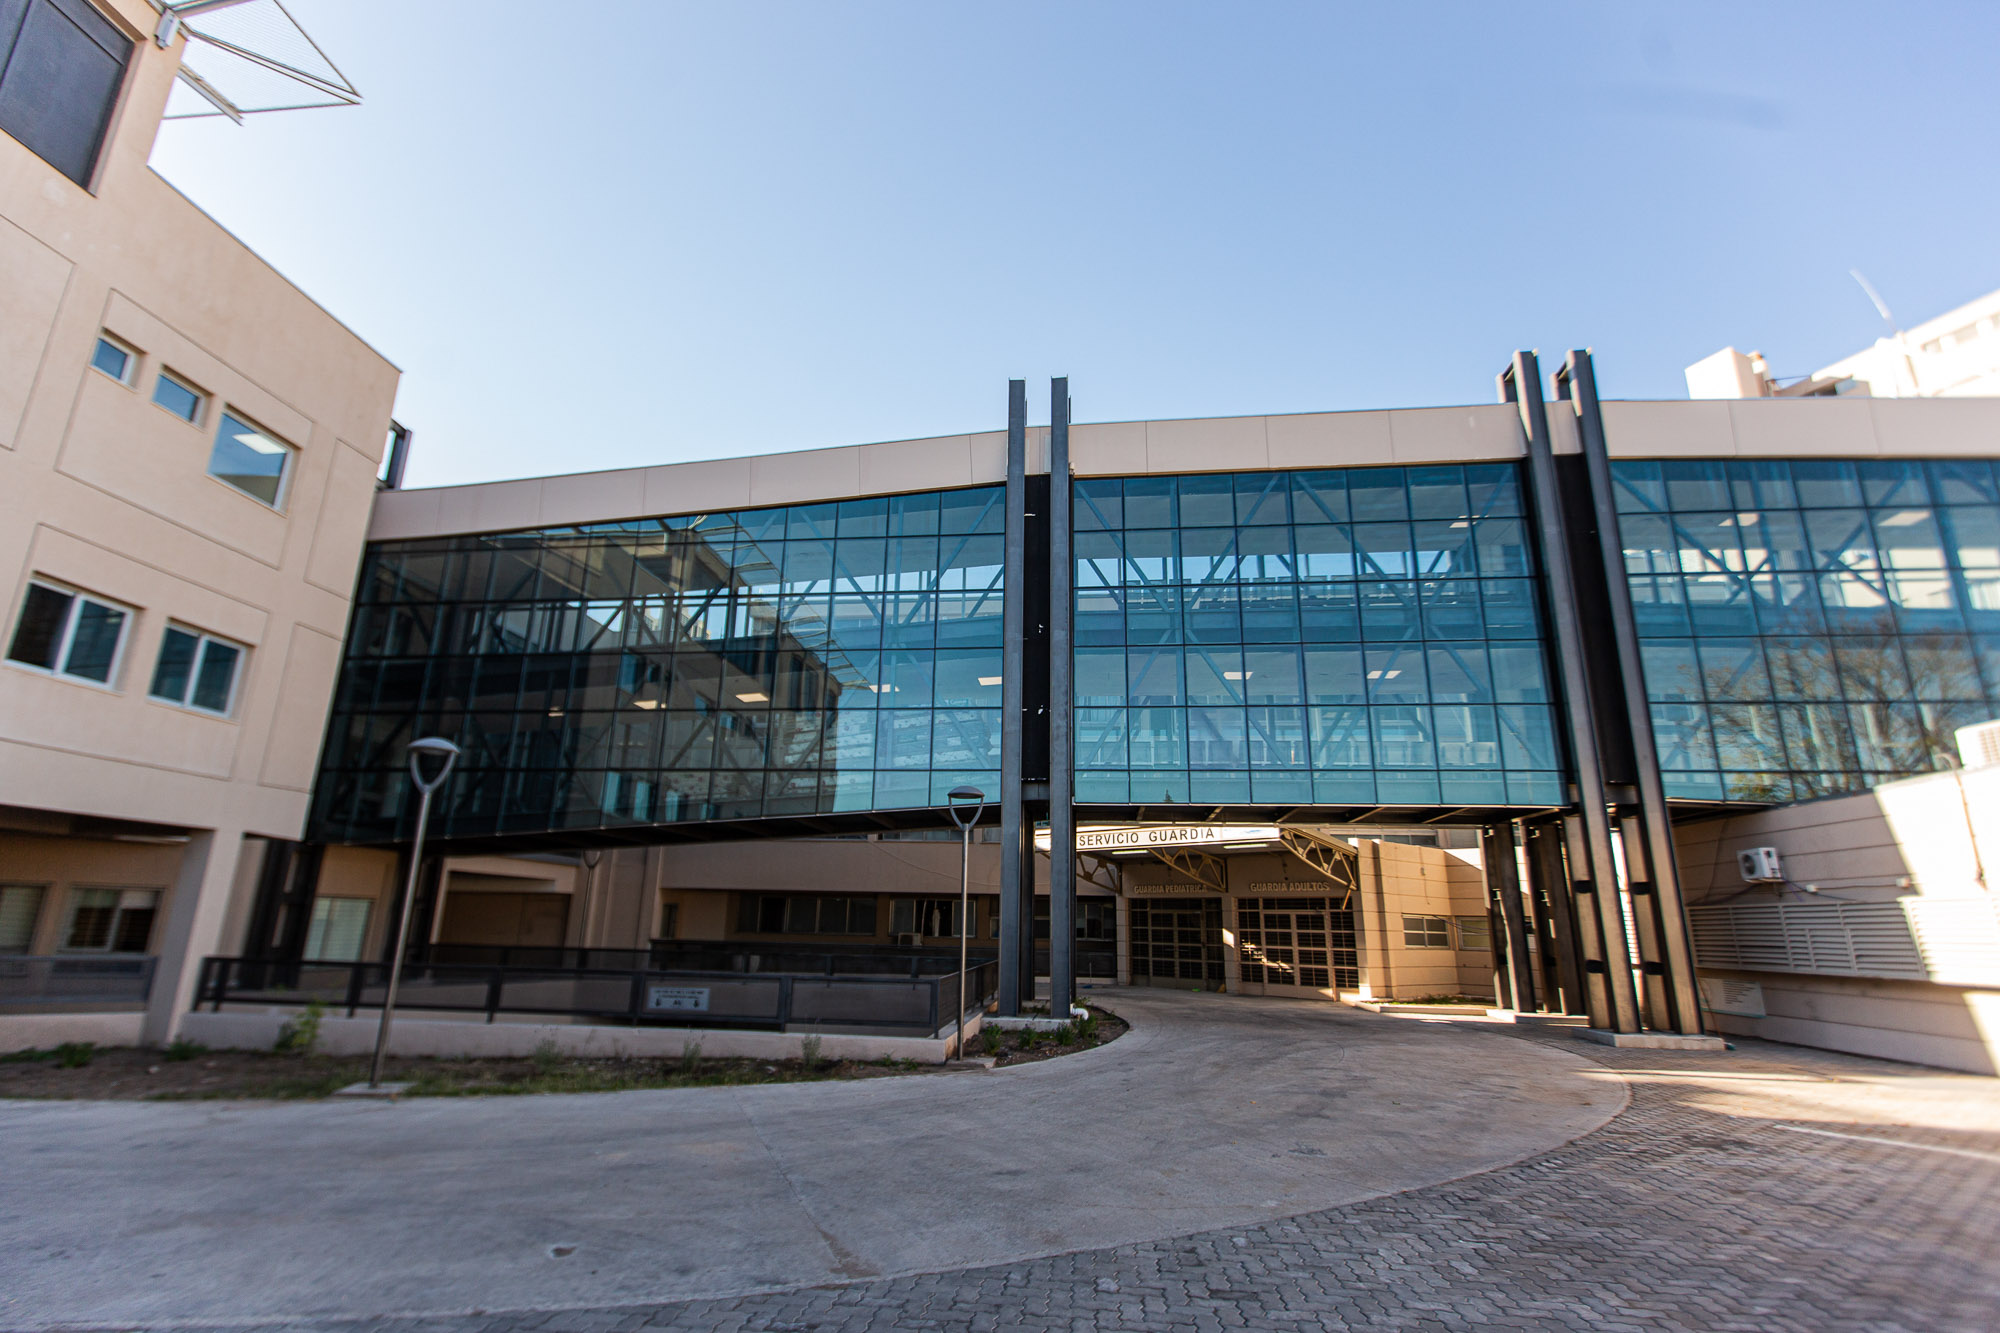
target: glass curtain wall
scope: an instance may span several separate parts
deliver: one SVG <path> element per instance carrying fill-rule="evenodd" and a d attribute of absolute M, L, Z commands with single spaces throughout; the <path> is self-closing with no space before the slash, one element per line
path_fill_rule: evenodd
<path fill-rule="evenodd" d="M 1076 800 L 1087 803 L 1560 805 L 1563 783 L 1520 479 L 1512 464 L 1080 479 L 1074 491 Z"/>
<path fill-rule="evenodd" d="M 617 825 L 938 806 L 961 781 L 998 790 L 1004 488 L 980 488 L 792 507 L 376 545 L 367 554 L 323 764 L 315 836 L 352 842 L 406 837 L 413 814 L 402 756 L 417 735 L 450 737 L 465 751 L 437 818 L 446 837 L 593 829 Z"/>
<path fill-rule="evenodd" d="M 1988 461 L 1703 460 L 1613 462 L 1628 581 L 1637 614 L 1655 734 L 1669 797 L 1783 802 L 1845 792 L 1956 763 L 1955 729 L 2000 715 L 2000 489 Z"/>

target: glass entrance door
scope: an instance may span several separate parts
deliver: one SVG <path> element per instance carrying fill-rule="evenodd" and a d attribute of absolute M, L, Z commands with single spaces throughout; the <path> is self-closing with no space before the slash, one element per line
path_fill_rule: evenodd
<path fill-rule="evenodd" d="M 1131 980 L 1134 985 L 1158 985 L 1219 990 L 1224 980 L 1221 898 L 1210 896 L 1198 898 L 1132 898 L 1130 908 Z"/>
<path fill-rule="evenodd" d="M 1269 897 L 1240 899 L 1237 904 L 1237 937 L 1244 991 L 1251 994 L 1333 995 L 1338 990 L 1359 988 L 1358 954 L 1353 912 L 1324 897 Z"/>

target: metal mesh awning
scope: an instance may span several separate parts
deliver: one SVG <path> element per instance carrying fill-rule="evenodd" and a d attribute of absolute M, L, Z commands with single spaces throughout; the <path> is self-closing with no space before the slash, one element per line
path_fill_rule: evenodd
<path fill-rule="evenodd" d="M 279 0 L 185 0 L 163 5 L 158 40 L 165 46 L 177 32 L 186 38 L 179 80 L 168 101 L 165 120 L 223 116 L 239 121 L 247 114 L 359 104 L 359 92 Z"/>

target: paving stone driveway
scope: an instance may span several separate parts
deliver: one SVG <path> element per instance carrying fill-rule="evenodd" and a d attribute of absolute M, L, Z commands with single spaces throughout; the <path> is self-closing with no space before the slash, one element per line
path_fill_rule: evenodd
<path fill-rule="evenodd" d="M 1277 1222 L 983 1268 L 671 1305 L 323 1325 L 372 1333 L 623 1333 L 630 1329 L 799 1330 L 1033 1329 L 1108 1330 L 1546 1329 L 1853 1330 L 1919 1333 L 2000 1328 L 2000 1082 L 1748 1041 L 1728 1056 L 1588 1049 L 1634 1092 L 1631 1108 L 1591 1136 L 1479 1176 Z M 1581 1047 L 1574 1035 L 1520 1031 L 1514 1038 Z"/>

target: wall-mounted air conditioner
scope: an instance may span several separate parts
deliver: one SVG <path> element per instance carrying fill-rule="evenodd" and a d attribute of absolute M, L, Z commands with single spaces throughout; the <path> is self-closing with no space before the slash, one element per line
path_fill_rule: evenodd
<path fill-rule="evenodd" d="M 1974 769 L 2000 764 L 2000 719 L 1957 729 L 1956 740 L 1963 768 Z"/>
<path fill-rule="evenodd" d="M 1753 883 L 1783 881 L 1781 859 L 1777 849 L 1770 847 L 1757 847 L 1738 851 L 1739 872 L 1743 881 Z"/>

